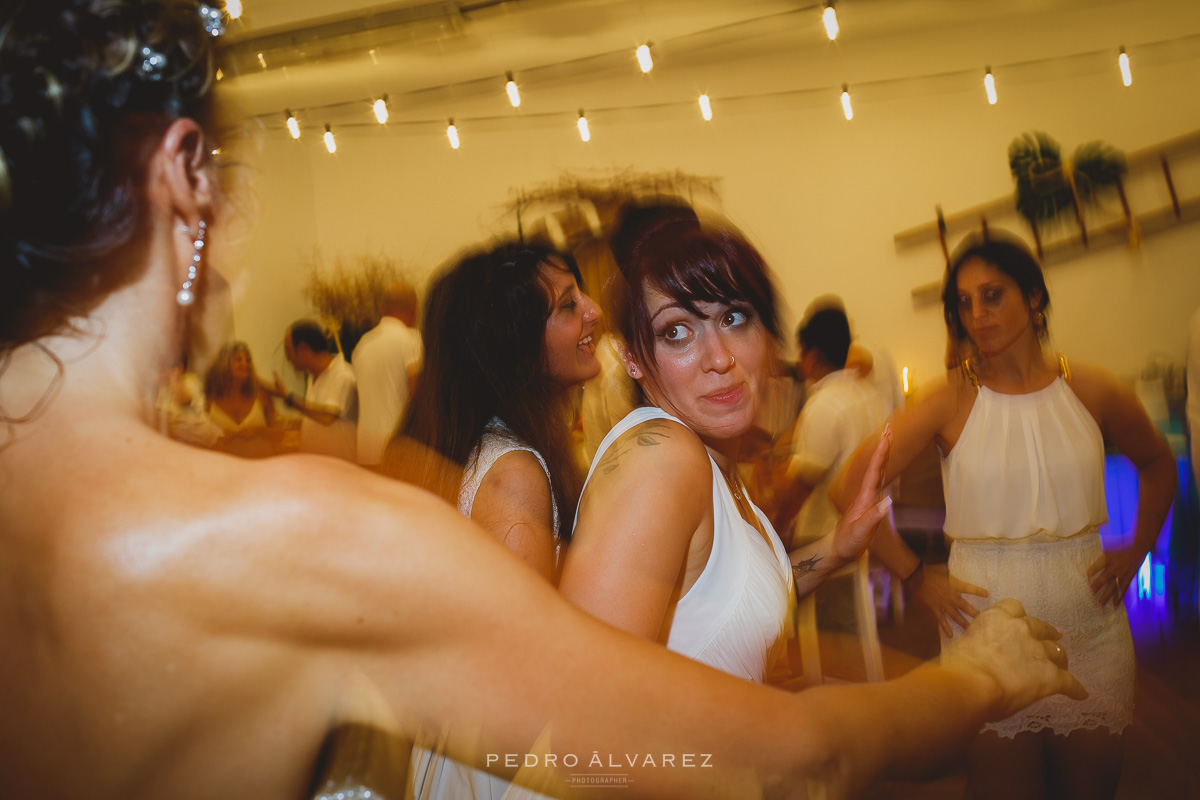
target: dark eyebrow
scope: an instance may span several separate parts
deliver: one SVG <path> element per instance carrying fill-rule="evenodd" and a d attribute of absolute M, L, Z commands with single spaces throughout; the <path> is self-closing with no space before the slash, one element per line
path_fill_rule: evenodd
<path fill-rule="evenodd" d="M 660 315 L 668 311 L 673 309 L 681 311 L 688 315 L 701 320 L 708 320 L 709 316 L 700 312 L 699 308 L 689 307 L 680 301 L 675 300 L 662 307 L 650 317 L 649 322 L 652 327 Z"/>

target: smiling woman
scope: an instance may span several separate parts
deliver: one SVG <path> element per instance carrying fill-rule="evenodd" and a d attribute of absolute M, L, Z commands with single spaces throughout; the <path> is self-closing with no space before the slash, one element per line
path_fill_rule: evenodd
<path fill-rule="evenodd" d="M 739 233 L 729 228 L 704 226 L 688 208 L 667 206 L 629 210 L 612 244 L 624 280 L 617 282 L 612 308 L 624 343 L 622 359 L 641 390 L 643 404 L 618 423 L 600 445 L 585 487 L 560 587 L 565 597 L 604 620 L 702 662 L 747 679 L 761 682 L 768 668 L 770 652 L 781 634 L 795 585 L 808 592 L 832 570 L 856 557 L 866 545 L 872 526 L 839 531 L 793 555 L 794 568 L 769 521 L 750 500 L 735 469 L 741 438 L 751 429 L 760 406 L 779 338 L 774 286 L 761 256 Z M 706 502 L 697 502 L 698 487 L 708 487 Z"/>

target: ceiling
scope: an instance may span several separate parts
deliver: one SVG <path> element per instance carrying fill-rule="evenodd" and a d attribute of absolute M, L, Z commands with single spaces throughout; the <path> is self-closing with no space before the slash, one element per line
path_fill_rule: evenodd
<path fill-rule="evenodd" d="M 792 59 L 832 52 L 869 52 L 893 42 L 969 28 L 1001 27 L 1093 13 L 1107 6 L 1130 6 L 1125 0 L 841 0 L 836 4 L 843 34 L 830 44 L 821 23 L 821 4 L 780 0 L 481 0 L 474 2 L 399 0 L 382 4 L 355 0 L 243 0 L 244 14 L 228 26 L 221 63 L 224 85 L 245 113 L 261 116 L 269 128 L 282 127 L 282 109 L 291 108 L 310 122 L 366 120 L 366 107 L 372 99 L 387 94 L 390 104 L 414 120 L 443 120 L 457 108 L 485 96 L 496 114 L 503 113 L 494 100 L 503 91 L 504 75 L 511 70 L 522 89 L 638 72 L 633 48 L 649 42 L 660 64 L 695 67 L 778 54 Z M 894 79 L 885 62 L 870 75 L 875 81 Z"/>

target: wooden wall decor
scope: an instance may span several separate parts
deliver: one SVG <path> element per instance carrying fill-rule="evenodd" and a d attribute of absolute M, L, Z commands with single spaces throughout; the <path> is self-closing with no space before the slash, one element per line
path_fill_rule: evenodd
<path fill-rule="evenodd" d="M 1170 162 L 1200 155 L 1200 130 L 1190 133 L 1125 155 L 1130 177 L 1121 185 L 1119 192 L 1121 211 L 1113 218 L 1085 228 L 1081 217 L 1076 225 L 1057 238 L 1048 238 L 1017 213 L 1014 195 L 1009 195 L 951 214 L 944 214 L 940 206 L 935 207 L 935 221 L 895 233 L 894 238 L 896 249 L 901 250 L 935 241 L 939 241 L 944 262 L 949 260 L 948 237 L 958 238 L 972 230 L 980 230 L 986 235 L 989 224 L 1001 218 L 1017 221 L 1030 234 L 1045 266 L 1076 257 L 1090 249 L 1125 244 L 1137 247 L 1141 238 L 1180 224 L 1200 219 L 1200 193 L 1180 198 Z M 1165 188 L 1169 203 L 1143 212 L 1133 212 L 1126 189 L 1132 181 L 1155 175 Z M 912 290 L 913 302 L 920 305 L 940 301 L 941 281 L 919 285 Z"/>

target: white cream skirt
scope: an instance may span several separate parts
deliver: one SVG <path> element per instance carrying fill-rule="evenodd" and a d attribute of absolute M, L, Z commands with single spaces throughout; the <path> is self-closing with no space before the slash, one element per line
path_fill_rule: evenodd
<path fill-rule="evenodd" d="M 1064 635 L 1060 641 L 1068 656 L 1069 668 L 1090 694 L 1086 700 L 1078 701 L 1058 695 L 1036 702 L 1021 713 L 983 727 L 1009 739 L 1022 732 L 1049 729 L 1064 736 L 1074 730 L 1106 728 L 1113 733 L 1119 733 L 1132 722 L 1135 668 L 1134 649 L 1124 605 L 1101 607 L 1090 589 L 1087 570 L 1102 554 L 1101 541 L 1095 529 L 1070 538 L 1034 543 L 1021 541 L 1005 543 L 959 539 L 952 542 L 949 560 L 950 575 L 989 590 L 987 599 L 965 594 L 965 599 L 981 610 L 1008 596 L 1021 601 L 1027 613 L 1051 623 Z M 961 629 L 951 623 L 956 635 Z"/>

